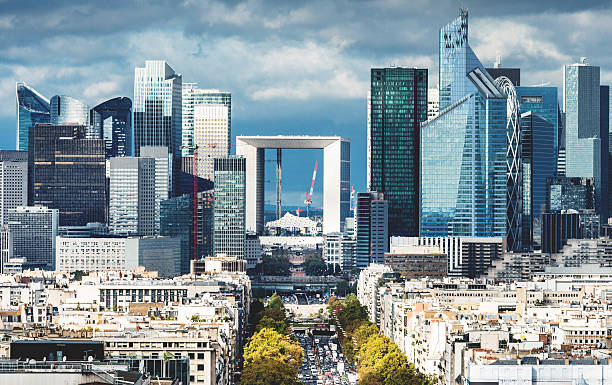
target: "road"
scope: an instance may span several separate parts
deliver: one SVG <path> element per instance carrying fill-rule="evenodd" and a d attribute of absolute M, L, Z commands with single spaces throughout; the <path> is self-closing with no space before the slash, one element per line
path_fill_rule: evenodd
<path fill-rule="evenodd" d="M 297 334 L 296 336 L 305 351 L 305 358 L 299 370 L 298 379 L 306 385 L 351 385 L 357 383 L 354 376 L 349 376 L 348 365 L 342 353 L 340 345 L 335 337 L 323 336 L 315 335 L 311 341 L 310 337 L 304 334 Z"/>

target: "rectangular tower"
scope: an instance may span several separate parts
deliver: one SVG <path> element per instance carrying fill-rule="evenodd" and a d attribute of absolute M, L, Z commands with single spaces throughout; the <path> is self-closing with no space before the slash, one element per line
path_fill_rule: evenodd
<path fill-rule="evenodd" d="M 584 57 L 581 62 L 564 66 L 563 91 L 563 103 L 565 115 L 565 173 L 567 177 L 593 178 L 595 183 L 595 209 L 603 218 L 607 218 L 608 213 L 607 180 L 607 159 L 603 159 L 608 153 L 607 138 L 602 138 L 601 126 L 600 101 L 600 67 L 587 65 Z"/>
<path fill-rule="evenodd" d="M 0 150 L 0 225 L 6 225 L 5 219 L 9 209 L 13 209 L 20 206 L 27 206 L 28 202 L 28 151 L 22 151 Z"/>
<path fill-rule="evenodd" d="M 147 60 L 144 67 L 135 69 L 133 112 L 134 138 L 134 156 L 141 156 L 141 146 L 166 146 L 171 157 L 173 183 L 177 183 L 181 164 L 179 148 L 182 142 L 182 76 L 178 74 L 164 61 L 155 60 L 151 61 Z M 171 194 L 175 191 L 173 184 Z"/>
<path fill-rule="evenodd" d="M 194 144 L 194 121 L 195 107 L 201 104 L 217 105 L 226 106 L 228 109 L 228 129 L 227 133 L 228 153 L 229 155 L 230 148 L 229 144 L 231 141 L 231 92 L 221 91 L 217 89 L 204 89 L 198 88 L 197 83 L 183 83 L 182 94 L 182 145 L 187 146 Z M 190 155 L 193 153 L 191 149 L 186 148 L 182 150 L 182 155 Z"/>
<path fill-rule="evenodd" d="M 388 213 L 388 202 L 382 193 L 377 192 L 357 193 L 357 200 L 355 217 L 356 227 L 356 246 L 355 250 L 356 266 L 361 269 L 366 267 L 371 263 L 384 263 L 384 253 L 389 252 Z"/>
<path fill-rule="evenodd" d="M 428 69 L 398 68 L 375 68 L 371 70 L 371 83 L 368 107 L 368 160 L 369 190 L 382 192 L 389 203 L 389 230 L 391 235 L 399 235 L 414 236 L 419 234 L 419 212 L 420 190 L 419 180 L 420 164 L 420 124 L 427 120 L 428 101 L 427 97 Z"/>
<path fill-rule="evenodd" d="M 224 158 L 214 159 L 214 220 L 213 251 L 215 255 L 223 254 L 240 259 L 244 258 L 246 230 L 246 159 L 239 156 L 232 156 Z"/>
<path fill-rule="evenodd" d="M 27 266 L 54 270 L 55 266 L 55 245 L 58 228 L 58 210 L 49 208 L 42 206 L 35 206 L 33 207 L 19 207 L 8 210 L 7 219 L 7 223 L 9 230 L 12 235 L 13 249 L 13 258 L 24 258 Z"/>
<path fill-rule="evenodd" d="M 35 205 L 42 205 L 59 210 L 59 222 L 61 226 L 82 226 L 93 222 L 106 223 L 106 176 L 105 147 L 102 139 L 85 139 L 85 127 L 80 125 L 58 125 L 38 124 L 30 131 L 29 150 L 30 178 L 31 202 Z"/>
<path fill-rule="evenodd" d="M 200 104 L 194 107 L 193 139 L 193 143 L 199 147 L 198 152 L 198 176 L 206 179 L 213 180 L 214 176 L 214 158 L 221 158 L 229 156 L 230 125 L 229 116 L 229 107 L 219 104 Z"/>
<path fill-rule="evenodd" d="M 168 151 L 167 147 L 159 146 L 143 146 L 141 149 L 141 158 L 150 158 L 154 159 L 155 196 L 155 221 L 155 234 L 159 236 L 160 228 L 160 207 L 161 201 L 169 198 L 172 184 L 172 174 L 170 169 L 171 163 L 171 157 Z"/>

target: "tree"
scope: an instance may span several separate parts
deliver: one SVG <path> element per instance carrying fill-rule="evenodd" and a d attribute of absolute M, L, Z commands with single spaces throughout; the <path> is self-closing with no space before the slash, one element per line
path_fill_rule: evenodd
<path fill-rule="evenodd" d="M 270 328 L 263 328 L 251 337 L 244 350 L 244 354 L 245 368 L 259 361 L 275 360 L 285 365 L 287 369 L 291 371 L 293 377 L 296 377 L 304 356 L 304 352 L 301 346 L 296 342 Z"/>
<path fill-rule="evenodd" d="M 345 280 L 341 280 L 336 286 L 336 294 L 340 296 L 345 296 L 349 293 L 350 287 L 349 283 Z"/>
<path fill-rule="evenodd" d="M 256 299 L 251 302 L 250 306 L 249 315 L 249 323 L 253 325 L 254 325 L 258 324 L 263 315 L 261 313 L 264 311 L 265 307 L 264 303 L 260 300 Z"/>
<path fill-rule="evenodd" d="M 296 375 L 289 371 L 283 363 L 272 359 L 265 360 L 256 360 L 245 366 L 240 379 L 240 385 L 296 385 L 300 384 L 296 379 Z"/>
<path fill-rule="evenodd" d="M 305 261 L 303 264 L 304 271 L 306 275 L 313 276 L 319 276 L 327 274 L 327 265 L 321 256 L 312 254 L 305 257 Z"/>
<path fill-rule="evenodd" d="M 265 328 L 270 328 L 281 334 L 286 335 L 288 334 L 288 326 L 286 322 L 282 320 L 276 320 L 267 316 L 263 316 L 257 325 L 256 330 L 259 331 Z"/>
<path fill-rule="evenodd" d="M 74 280 L 77 281 L 81 281 L 83 276 L 85 275 L 85 272 L 81 270 L 77 270 L 73 272 L 74 276 Z"/>
<path fill-rule="evenodd" d="M 284 304 L 281 299 L 279 295 L 275 292 L 270 298 L 267 305 L 269 308 L 278 309 L 284 310 Z"/>
<path fill-rule="evenodd" d="M 262 267 L 264 275 L 269 275 L 286 276 L 290 275 L 290 271 L 291 265 L 287 256 L 281 255 L 274 255 L 272 256 L 268 255 L 264 255 L 262 259 Z"/>

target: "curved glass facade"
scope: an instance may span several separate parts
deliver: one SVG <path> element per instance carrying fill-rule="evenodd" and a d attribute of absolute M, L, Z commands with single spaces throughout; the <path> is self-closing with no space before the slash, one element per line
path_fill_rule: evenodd
<path fill-rule="evenodd" d="M 91 110 L 91 117 L 92 131 L 96 138 L 105 140 L 106 158 L 129 156 L 132 154 L 132 126 L 131 122 L 132 100 L 126 97 L 117 97 L 106 101 L 98 105 Z"/>
<path fill-rule="evenodd" d="M 31 87 L 24 83 L 18 82 L 16 85 L 17 111 L 17 149 L 21 151 L 28 151 L 28 145 L 29 131 L 31 127 L 38 123 L 50 123 L 50 107 L 49 100 L 43 96 Z"/>
<path fill-rule="evenodd" d="M 440 30 L 440 116 L 421 125 L 421 211 L 420 236 L 506 236 L 506 199 L 507 177 L 506 152 L 507 148 L 506 125 L 506 96 L 501 92 L 468 45 L 467 32 L 467 12 L 463 10 L 460 16 Z"/>
<path fill-rule="evenodd" d="M 51 124 L 56 125 L 63 125 L 68 124 L 85 126 L 87 128 L 89 125 L 89 107 L 81 101 L 72 97 L 63 95 L 56 95 L 51 98 Z"/>

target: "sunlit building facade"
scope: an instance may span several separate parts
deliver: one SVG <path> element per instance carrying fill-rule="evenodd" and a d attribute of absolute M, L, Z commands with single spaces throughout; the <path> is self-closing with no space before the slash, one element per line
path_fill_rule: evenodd
<path fill-rule="evenodd" d="M 189 146 L 194 144 L 194 129 L 195 107 L 201 104 L 220 105 L 227 107 L 228 122 L 227 139 L 227 152 L 229 155 L 231 138 L 231 92 L 221 91 L 217 89 L 199 89 L 197 83 L 183 83 L 182 92 L 182 146 Z M 193 154 L 193 150 L 185 148 L 181 151 L 184 156 Z"/>
<path fill-rule="evenodd" d="M 506 209 L 507 170 L 506 159 L 507 144 L 506 129 L 506 98 L 482 65 L 468 44 L 468 13 L 462 9 L 460 17 L 440 29 L 440 79 L 439 90 L 440 112 L 438 117 L 422 124 L 421 131 L 421 197 L 420 236 L 506 236 Z"/>
<path fill-rule="evenodd" d="M 89 129 L 90 117 L 90 111 L 88 105 L 77 99 L 66 95 L 56 95 L 51 98 L 51 124 L 58 125 L 70 124 L 75 125 L 80 125 L 85 126 L 88 136 L 92 134 Z"/>
<path fill-rule="evenodd" d="M 214 192 L 214 221 L 213 250 L 214 255 L 223 254 L 243 260 L 245 253 L 246 225 L 246 159 L 239 156 L 231 156 L 214 160 L 214 177 L 215 181 Z"/>
<path fill-rule="evenodd" d="M 50 101 L 31 87 L 24 83 L 18 82 L 16 86 L 17 114 L 17 149 L 20 151 L 28 151 L 29 130 L 37 123 L 50 123 Z"/>

